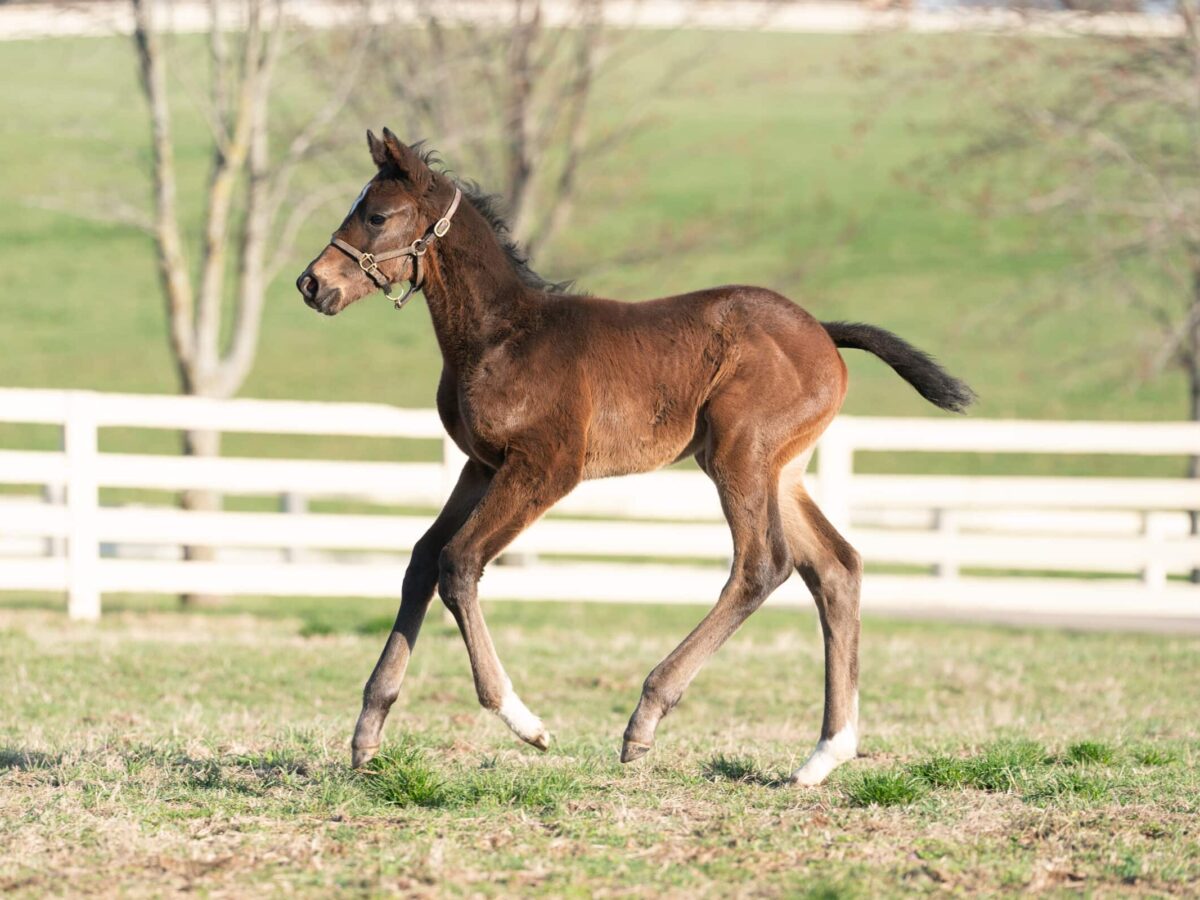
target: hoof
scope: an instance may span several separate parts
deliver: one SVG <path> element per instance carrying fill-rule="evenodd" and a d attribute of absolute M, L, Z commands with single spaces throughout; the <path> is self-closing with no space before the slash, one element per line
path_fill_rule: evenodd
<path fill-rule="evenodd" d="M 628 739 L 624 739 L 620 759 L 621 763 L 628 763 L 639 759 L 647 754 L 652 749 L 651 745 Z"/>
<path fill-rule="evenodd" d="M 510 688 L 499 707 L 494 711 L 501 719 L 520 739 L 542 751 L 547 751 L 551 741 L 550 735 L 540 718 L 533 714 Z"/>
<path fill-rule="evenodd" d="M 352 756 L 351 765 L 353 769 L 359 770 L 364 768 L 375 756 L 379 749 L 379 745 L 367 747 L 352 747 Z"/>
<path fill-rule="evenodd" d="M 815 787 L 823 783 L 834 769 L 846 762 L 853 760 L 856 756 L 856 745 L 845 742 L 839 744 L 836 737 L 833 741 L 822 741 L 806 762 L 790 776 L 789 782 L 798 785 Z"/>
<path fill-rule="evenodd" d="M 827 777 L 830 770 L 818 771 L 814 771 L 808 767 L 804 767 L 793 772 L 788 779 L 789 784 L 805 787 L 816 787 L 821 785 Z"/>

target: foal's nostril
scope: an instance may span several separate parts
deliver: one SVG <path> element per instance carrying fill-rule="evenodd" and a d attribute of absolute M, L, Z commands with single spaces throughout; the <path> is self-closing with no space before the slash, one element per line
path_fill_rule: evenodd
<path fill-rule="evenodd" d="M 317 280 L 313 275 L 306 271 L 297 280 L 296 285 L 301 294 L 307 299 L 311 300 L 317 296 L 319 285 Z"/>

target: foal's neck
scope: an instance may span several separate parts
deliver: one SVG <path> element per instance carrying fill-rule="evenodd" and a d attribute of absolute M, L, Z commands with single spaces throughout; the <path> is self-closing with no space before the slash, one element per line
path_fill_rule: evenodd
<path fill-rule="evenodd" d="M 480 358 L 484 350 L 523 328 L 528 321 L 535 301 L 532 290 L 521 281 L 489 226 L 475 209 L 465 202 L 451 229 L 435 246 L 436 259 L 424 291 L 444 361 L 450 367 L 461 371 Z"/>

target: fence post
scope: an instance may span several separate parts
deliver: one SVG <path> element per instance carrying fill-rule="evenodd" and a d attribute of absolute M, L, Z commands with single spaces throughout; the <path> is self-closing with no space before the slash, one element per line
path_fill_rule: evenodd
<path fill-rule="evenodd" d="M 68 615 L 73 620 L 96 620 L 100 617 L 101 604 L 97 581 L 99 554 L 97 515 L 99 505 L 97 471 L 98 453 L 98 434 L 92 394 L 76 390 L 69 394 L 67 414 L 64 430 L 64 445 L 68 466 L 67 486 L 68 528 Z"/>
<path fill-rule="evenodd" d="M 43 485 L 41 493 L 43 503 L 53 506 L 66 506 L 66 494 L 65 485 L 61 483 Z M 52 558 L 64 558 L 67 552 L 65 538 L 51 536 L 45 539 L 45 556 Z"/>
<path fill-rule="evenodd" d="M 287 514 L 296 515 L 301 515 L 308 512 L 308 501 L 306 495 L 295 492 L 284 492 L 280 498 L 280 511 Z M 283 552 L 283 561 L 289 563 L 294 563 L 302 560 L 303 552 L 296 547 L 284 547 Z"/>
<path fill-rule="evenodd" d="M 1164 519 L 1153 512 L 1148 511 L 1143 513 L 1143 535 L 1146 540 L 1147 560 L 1141 574 L 1142 581 L 1146 588 L 1155 591 L 1161 590 L 1167 585 L 1167 571 L 1161 557 L 1156 558 L 1156 551 L 1162 547 L 1166 532 Z"/>
<path fill-rule="evenodd" d="M 955 579 L 959 576 L 958 557 L 956 542 L 958 531 L 958 521 L 956 511 L 940 508 L 934 510 L 934 529 L 939 535 L 940 560 L 934 565 L 934 575 L 943 579 Z"/>
<path fill-rule="evenodd" d="M 837 530 L 847 537 L 850 525 L 850 485 L 853 469 L 853 456 L 854 450 L 848 422 L 844 419 L 834 419 L 820 440 L 819 447 L 817 479 L 820 490 L 820 505 L 826 517 Z"/>

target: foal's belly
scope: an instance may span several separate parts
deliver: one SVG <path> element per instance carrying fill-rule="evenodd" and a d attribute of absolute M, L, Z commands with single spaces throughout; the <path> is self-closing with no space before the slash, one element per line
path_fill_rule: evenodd
<path fill-rule="evenodd" d="M 653 416 L 623 419 L 614 415 L 601 414 L 594 419 L 589 430 L 583 478 L 590 479 L 655 470 L 695 453 L 702 437 L 694 414 L 660 421 Z"/>

